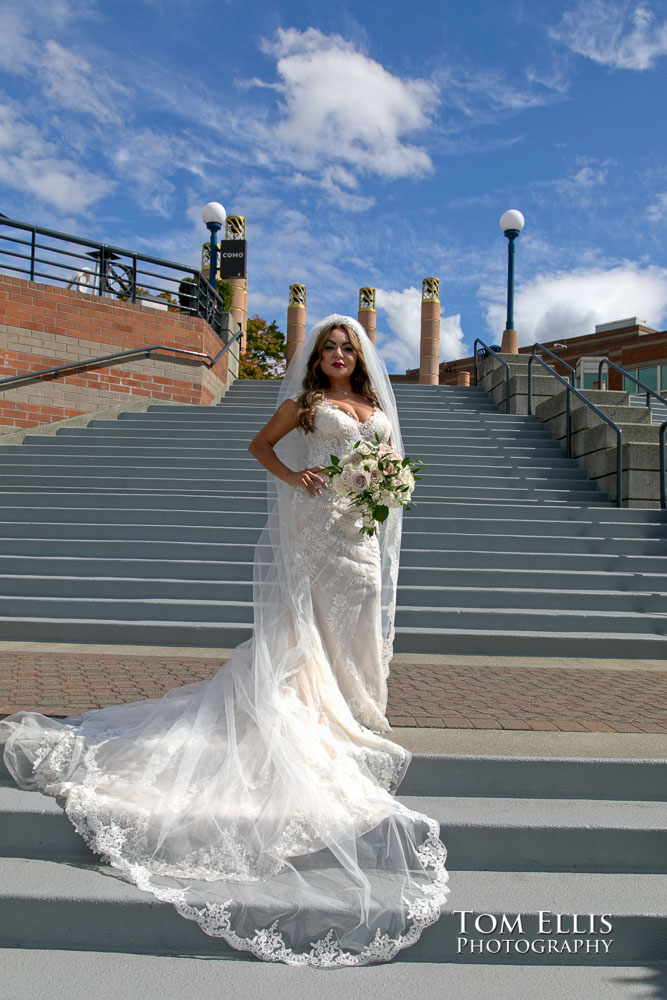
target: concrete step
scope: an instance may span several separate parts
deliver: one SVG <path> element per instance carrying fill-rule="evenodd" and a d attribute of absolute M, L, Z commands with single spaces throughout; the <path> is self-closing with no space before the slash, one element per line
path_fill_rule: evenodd
<path fill-rule="evenodd" d="M 223 471 L 228 474 L 241 472 L 249 478 L 265 478 L 267 471 L 246 451 L 227 451 L 193 454 L 184 451 L 181 455 L 137 454 L 106 454 L 104 450 L 83 452 L 77 449 L 63 452 L 55 448 L 28 448 L 18 453 L 7 454 L 0 451 L 0 475 L 43 468 L 62 469 L 74 475 L 94 469 L 161 469 L 167 474 L 174 474 L 180 471 Z M 560 460 L 556 466 L 551 463 L 499 457 L 484 459 L 484 467 L 494 476 L 538 476 L 550 479 L 586 480 L 590 474 L 573 460 Z M 451 473 L 453 464 L 450 456 L 434 455 L 426 465 L 425 475 L 433 479 Z M 479 471 L 479 459 L 471 455 L 456 459 L 456 474 L 475 476 Z"/>
<path fill-rule="evenodd" d="M 212 512 L 225 514 L 226 506 L 221 506 L 220 497 L 224 497 L 226 502 L 239 501 L 239 509 L 266 512 L 266 491 L 258 490 L 249 495 L 247 491 L 220 491 L 220 495 L 193 497 L 188 493 L 180 493 L 176 490 L 148 494 L 138 491 L 126 490 L 82 491 L 78 493 L 54 490 L 28 491 L 15 487 L 3 487 L 0 481 L 0 506 L 9 508 L 19 506 L 30 510 L 30 518 L 40 511 L 58 510 L 59 518 L 65 512 L 95 510 L 102 512 L 113 511 L 159 511 L 186 513 Z M 473 520 L 492 525 L 497 519 L 501 521 L 507 517 L 520 522 L 557 521 L 561 523 L 603 525 L 613 525 L 616 529 L 623 525 L 646 526 L 647 530 L 667 524 L 667 513 L 659 510 L 620 508 L 611 505 L 571 504 L 555 507 L 525 504 L 499 514 L 496 503 L 479 501 Z M 427 517 L 452 518 L 471 516 L 466 501 L 424 500 L 418 505 Z M 405 513 L 406 518 L 416 516 L 416 510 Z"/>
<path fill-rule="evenodd" d="M 532 566 L 514 564 L 494 567 L 482 566 L 458 566 L 453 573 L 449 567 L 400 566 L 399 583 L 406 586 L 441 587 L 454 586 L 462 588 L 471 587 L 494 591 L 509 588 L 520 590 L 549 590 L 561 593 L 569 589 L 591 592 L 600 592 L 601 586 L 612 588 L 628 597 L 629 605 L 632 601 L 631 593 L 640 592 L 660 595 L 665 590 L 665 579 L 662 572 L 636 572 L 622 568 L 626 564 L 619 562 L 617 571 L 611 569 L 604 571 L 604 579 L 600 580 L 600 569 L 547 568 L 537 569 L 533 560 Z"/>
<path fill-rule="evenodd" d="M 612 613 L 623 615 L 627 613 L 664 617 L 667 606 L 667 581 L 663 582 L 661 592 L 634 591 L 627 593 L 610 590 L 586 590 L 576 589 L 576 583 L 568 590 L 494 586 L 491 592 L 483 586 L 462 586 L 457 581 L 454 587 L 430 587 L 423 584 L 410 586 L 398 585 L 397 600 L 402 606 L 413 605 L 424 610 L 456 607 L 469 609 L 476 608 L 528 609 L 535 611 L 548 608 L 558 611 Z M 9 593 L 10 584 L 3 584 L 0 577 L 0 593 Z M 604 586 L 609 586 L 605 578 Z"/>
<path fill-rule="evenodd" d="M 145 447 L 133 445 L 64 445 L 56 443 L 44 446 L 26 446 L 27 455 L 11 455 L 0 450 L 0 464 L 11 463 L 31 464 L 58 463 L 66 468 L 73 464 L 77 466 L 96 464 L 131 466 L 141 465 L 147 461 L 152 465 L 199 465 L 256 468 L 258 463 L 249 454 L 245 448 L 217 447 Z M 468 449 L 444 449 L 439 453 L 419 453 L 429 472 L 453 468 L 455 463 L 458 469 L 478 469 L 482 464 L 485 468 L 540 472 L 562 470 L 585 479 L 590 474 L 578 465 L 575 460 L 564 457 L 514 455 L 489 448 L 487 453 L 478 454 Z"/>
<path fill-rule="evenodd" d="M 625 542 L 630 551 L 616 555 L 605 545 L 599 544 L 596 551 L 564 551 L 557 538 L 546 536 L 540 544 L 529 544 L 535 540 L 527 538 L 525 548 L 518 550 L 511 537 L 500 536 L 497 548 L 491 548 L 485 536 L 470 537 L 467 541 L 462 535 L 444 539 L 435 546 L 431 538 L 427 547 L 415 547 L 413 535 L 407 534 L 402 547 L 401 562 L 402 567 L 478 567 L 482 568 L 513 567 L 536 568 L 536 563 L 552 570 L 563 569 L 650 573 L 664 572 L 667 567 L 667 554 L 642 553 L 635 550 L 632 542 Z M 1 545 L 5 556 L 81 557 L 179 560 L 198 559 L 203 562 L 253 561 L 255 539 L 245 541 L 237 534 L 238 542 L 233 539 L 233 534 L 257 529 L 229 529 L 229 538 L 200 541 L 183 538 L 177 541 L 147 537 L 110 539 L 106 537 L 99 538 L 53 537 L 6 538 Z"/>
<path fill-rule="evenodd" d="M 441 654 L 444 649 L 450 654 L 467 655 L 474 648 L 477 655 L 498 655 L 499 651 L 508 656 L 533 656 L 647 659 L 667 659 L 667 640 L 663 636 L 631 633 L 567 633 L 561 630 L 565 622 L 553 622 L 559 630 L 521 630 L 509 619 L 505 629 L 432 629 L 402 627 L 397 629 L 394 652 L 415 652 Z"/>
<path fill-rule="evenodd" d="M 3 980 L 8 996 L 29 1000 L 89 1000 L 91 981 L 104 982 L 107 1000 L 122 1000 L 136 996 L 137 984 L 150 984 L 147 998 L 154 996 L 166 1000 L 183 1000 L 187 995 L 202 1000 L 220 1000 L 221 965 L 209 956 L 203 957 L 57 949 L 37 948 L 3 948 Z M 452 962 L 418 961 L 419 996 L 424 1000 L 442 1000 L 442 981 L 446 980 L 449 993 L 459 1000 L 475 1000 L 492 995 L 495 1000 L 532 1000 L 535 996 L 556 1000 L 574 997 L 594 997 L 598 1000 L 627 1000 L 638 989 L 650 990 L 659 970 L 655 965 L 556 965 L 554 955 L 522 955 L 496 958 L 493 964 L 481 956 L 458 956 Z M 335 975 L 323 977 L 321 969 L 280 965 L 245 959 L 240 953 L 224 962 L 224 987 L 227 994 L 241 997 L 286 994 L 297 1000 L 317 995 L 322 1000 L 344 1000 L 360 992 L 406 1000 L 415 994 L 415 970 L 410 948 L 388 964 L 336 969 Z"/>
<path fill-rule="evenodd" d="M 248 515 L 247 519 L 237 514 L 236 518 L 230 517 L 227 522 L 219 525 L 193 525 L 148 523 L 86 523 L 0 520 L 0 543 L 8 554 L 16 551 L 14 544 L 4 547 L 5 540 L 26 541 L 26 547 L 31 549 L 38 538 L 50 542 L 65 540 L 76 548 L 88 541 L 107 542 L 114 540 L 123 543 L 134 541 L 150 544 L 164 542 L 171 546 L 197 543 L 234 545 L 245 544 L 254 546 L 259 539 L 263 525 L 257 523 L 262 515 Z M 432 524 L 429 531 L 428 519 L 422 517 L 419 522 L 407 519 L 403 531 L 403 544 L 412 548 L 424 549 L 433 545 L 463 550 L 507 551 L 537 553 L 561 552 L 572 543 L 572 535 L 566 532 L 561 534 L 551 533 L 542 535 L 537 532 L 514 534 L 506 527 L 499 526 L 495 532 L 453 530 L 447 531 L 444 526 Z M 576 538 L 576 555 L 596 554 L 646 556 L 667 556 L 664 538 L 617 538 L 612 535 L 588 534 Z"/>
<path fill-rule="evenodd" d="M 664 803 L 663 789 L 667 772 L 667 755 L 662 758 L 508 756 L 498 755 L 444 754 L 415 752 L 400 787 L 400 795 L 467 797 L 474 789 L 475 796 L 556 799 L 595 799 L 614 800 L 635 799 L 645 802 Z M 19 791 L 0 754 L 0 785 Z M 33 803 L 55 803 L 51 796 L 33 796 Z"/>
<path fill-rule="evenodd" d="M 591 799 L 452 796 L 417 796 L 400 794 L 397 798 L 412 810 L 423 812 L 439 821 L 449 854 L 451 871 L 565 871 L 659 873 L 667 873 L 667 857 L 661 849 L 667 829 L 664 805 L 658 802 Z M 0 787 L 0 857 L 90 860 L 90 850 L 76 832 L 60 806 L 50 797 L 10 787 Z"/>
<path fill-rule="evenodd" d="M 163 902 L 110 874 L 107 866 L 20 858 L 0 859 L 0 938 L 11 947 L 69 947 L 74 939 L 80 949 L 189 954 L 214 954 L 233 958 L 236 953 L 221 940 L 205 935 L 194 922 L 182 919 L 171 905 Z M 567 914 L 609 914 L 613 941 L 607 953 L 559 955 L 559 962 L 605 964 L 661 960 L 664 955 L 664 939 L 667 928 L 664 901 L 667 896 L 667 877 L 651 874 L 456 871 L 451 876 L 452 896 L 456 879 L 457 909 L 479 913 L 505 914 L 511 920 L 521 913 L 521 937 L 539 937 L 539 911 Z M 456 961 L 460 916 L 452 911 L 444 913 L 438 922 L 427 929 L 409 951 L 410 960 Z"/>
<path fill-rule="evenodd" d="M 449 606 L 396 604 L 396 626 L 405 629 L 421 628 L 441 632 L 459 627 L 464 630 L 507 631 L 510 623 L 520 631 L 558 631 L 560 626 L 572 633 L 608 634 L 629 633 L 654 636 L 664 639 L 667 635 L 667 615 L 636 612 L 552 607 L 522 607 L 519 596 L 515 606 L 499 606 L 490 600 L 487 606 L 463 606 L 456 600 Z M 65 620 L 70 616 L 79 621 L 134 622 L 138 623 L 188 621 L 194 625 L 219 622 L 221 627 L 252 627 L 253 609 L 251 601 L 232 599 L 193 600 L 146 597 L 131 600 L 117 595 L 109 599 L 90 593 L 80 598 L 60 596 L 35 597 L 8 595 L 0 596 L 0 620 L 23 619 Z"/>
<path fill-rule="evenodd" d="M 44 605 L 57 593 L 56 601 L 131 600 L 144 607 L 154 601 L 183 601 L 189 609 L 191 602 L 201 602 L 205 609 L 217 603 L 234 608 L 239 602 L 252 608 L 252 580 L 225 579 L 224 566 L 220 568 L 221 579 L 188 581 L 179 578 L 177 565 L 171 569 L 172 577 L 156 579 L 150 577 L 65 575 L 53 573 L 23 574 L 0 574 L 0 609 L 3 597 L 11 601 L 23 598 L 41 599 L 40 612 L 47 613 L 51 605 Z M 397 601 L 404 610 L 396 617 L 399 623 L 411 624 L 405 620 L 408 608 L 413 607 L 419 616 L 432 611 L 434 622 L 445 608 L 461 610 L 500 609 L 529 609 L 536 612 L 547 607 L 559 612 L 565 611 L 628 614 L 663 617 L 667 601 L 667 583 L 663 583 L 661 592 L 636 590 L 626 593 L 608 590 L 577 589 L 572 582 L 568 590 L 494 586 L 491 592 L 483 586 L 462 586 L 457 579 L 451 587 L 398 584 Z"/>
<path fill-rule="evenodd" d="M 197 477 L 189 475 L 172 476 L 156 470 L 154 475 L 130 475 L 127 469 L 122 477 L 110 470 L 98 470 L 93 474 L 68 475 L 50 474 L 47 469 L 39 474 L 10 474 L 3 476 L 5 487 L 17 487 L 21 489 L 65 489 L 77 492 L 94 488 L 116 491 L 124 489 L 169 491 L 175 489 L 182 493 L 234 493 L 240 496 L 247 488 L 247 478 L 227 478 L 223 473 Z M 439 477 L 446 481 L 439 484 L 426 480 L 420 487 L 420 502 L 430 499 L 445 501 L 456 499 L 480 500 L 487 503 L 489 499 L 508 501 L 609 503 L 609 495 L 599 490 L 594 482 L 573 480 L 575 486 L 570 486 L 568 481 L 551 480 L 544 477 L 522 481 L 517 478 L 497 481 L 479 478 L 474 486 L 465 476 Z M 258 486 L 262 486 L 262 479 L 258 479 Z"/>
<path fill-rule="evenodd" d="M 253 567 L 251 561 L 202 563 L 197 560 L 95 558 L 79 557 L 47 557 L 37 556 L 0 556 L 0 592 L 15 596 L 27 595 L 91 596 L 112 597 L 119 592 L 127 597 L 152 595 L 165 598 L 210 599 L 210 588 L 216 588 L 215 595 L 227 599 L 219 588 L 232 583 L 240 599 L 246 600 L 244 586 L 251 587 Z M 451 591 L 460 594 L 459 603 L 489 604 L 497 595 L 497 604 L 510 599 L 506 592 L 512 592 L 524 607 L 531 607 L 538 597 L 531 598 L 533 591 L 564 607 L 579 600 L 579 608 L 613 601 L 630 611 L 652 608 L 664 601 L 665 577 L 662 573 L 605 572 L 602 591 L 599 571 L 559 570 L 530 570 L 509 566 L 493 569 L 486 567 L 459 567 L 454 571 L 438 567 L 401 567 L 399 573 L 399 593 L 404 604 L 414 603 L 421 592 L 424 605 L 439 600 Z M 567 596 L 572 590 L 578 597 Z"/>
<path fill-rule="evenodd" d="M 579 539 L 600 535 L 617 539 L 639 539 L 660 545 L 667 536 L 667 521 L 602 521 L 590 515 L 575 519 L 560 508 L 538 508 L 532 513 L 544 515 L 531 517 L 527 513 L 522 517 L 507 507 L 500 513 L 494 508 L 494 517 L 466 517 L 452 508 L 430 503 L 417 505 L 404 513 L 403 533 L 428 533 L 432 535 L 476 534 L 485 536 L 518 535 L 526 537 L 555 536 Z M 168 507 L 156 511 L 155 507 L 136 506 L 118 507 L 110 497 L 106 507 L 91 499 L 88 506 L 34 505 L 35 495 L 30 496 L 34 504 L 11 505 L 2 501 L 8 495 L 0 493 L 0 521 L 4 523 L 6 532 L 11 533 L 10 525 L 46 524 L 75 525 L 121 525 L 144 526 L 147 533 L 153 524 L 165 528 L 169 526 L 187 531 L 192 527 L 211 527 L 221 531 L 230 526 L 262 528 L 266 522 L 266 508 L 257 503 L 246 505 L 245 498 L 239 497 L 236 503 L 232 501 L 223 509 L 189 509 Z"/>
<path fill-rule="evenodd" d="M 527 632 L 547 632 L 568 631 L 573 636 L 617 635 L 626 633 L 657 638 L 667 649 L 667 614 L 648 614 L 627 611 L 617 612 L 588 608 L 577 610 L 552 606 L 542 607 L 521 607 L 520 598 L 513 607 L 499 607 L 492 604 L 486 607 L 460 607 L 455 603 L 449 607 L 413 606 L 396 605 L 396 623 L 403 630 L 422 628 L 442 632 L 460 627 L 464 630 L 509 631 L 513 628 Z M 6 599 L 0 599 L 0 610 L 10 604 Z"/>
<path fill-rule="evenodd" d="M 566 615 L 552 619 L 553 630 L 539 628 L 539 621 L 531 622 L 536 628 L 521 629 L 512 614 L 508 612 L 498 621 L 506 627 L 490 628 L 485 626 L 465 628 L 459 622 L 452 628 L 396 626 L 395 653 L 424 653 L 440 655 L 445 648 L 450 654 L 469 655 L 474 648 L 476 656 L 495 656 L 501 649 L 504 656 L 530 656 L 587 657 L 607 659 L 667 659 L 667 637 L 649 632 L 594 632 L 590 630 L 572 631 Z M 182 620 L 164 618 L 121 620 L 106 618 L 78 618 L 71 607 L 67 617 L 18 617 L 15 610 L 10 618 L 0 617 L 0 630 L 5 641 L 26 642 L 70 642 L 74 634 L 79 642 L 123 645 L 216 647 L 231 648 L 249 639 L 252 633 L 252 625 L 220 621 L 218 614 L 210 621 L 194 620 L 190 614 Z"/>
<path fill-rule="evenodd" d="M 509 547 L 502 551 L 489 551 L 485 549 L 461 551 L 454 548 L 426 549 L 414 549 L 403 546 L 401 554 L 401 567 L 418 567 L 424 569 L 438 567 L 453 569 L 474 567 L 490 569 L 509 567 L 533 570 L 539 567 L 552 571 L 568 569 L 572 571 L 595 570 L 600 573 L 615 572 L 662 573 L 667 570 L 667 559 L 663 556 L 636 556 L 632 555 L 614 556 L 603 552 L 591 554 L 564 551 L 555 546 L 552 551 L 517 552 Z"/>
<path fill-rule="evenodd" d="M 17 456 L 0 455 L 0 476 L 4 479 L 16 475 L 40 475 L 40 470 L 79 477 L 88 475 L 103 476 L 117 476 L 121 470 L 135 476 L 137 469 L 146 476 L 166 476 L 178 478 L 186 475 L 196 479 L 218 477 L 237 480 L 243 477 L 249 481 L 266 481 L 266 471 L 253 458 L 221 457 L 214 460 L 207 458 L 168 458 L 83 456 L 61 463 L 54 457 L 48 462 L 49 455 L 32 454 L 32 450 Z M 487 477 L 475 475 L 479 470 L 476 466 L 459 467 L 452 473 L 452 463 L 442 462 L 430 463 L 422 475 L 433 486 L 445 485 L 465 479 L 472 485 L 479 485 L 488 477 L 494 485 L 521 480 L 527 483 L 549 481 L 557 485 L 588 482 L 589 472 L 574 465 L 554 469 L 547 465 L 487 464 Z"/>
<path fill-rule="evenodd" d="M 193 459 L 200 462 L 237 463 L 249 468 L 257 464 L 245 448 L 229 446 L 145 446 L 134 444 L 64 444 L 57 438 L 53 438 L 53 443 L 34 445 L 29 442 L 23 443 L 33 462 L 37 456 L 42 460 L 53 461 L 57 460 L 66 466 L 74 460 L 79 464 L 90 459 L 109 462 L 120 460 L 130 464 L 155 459 L 165 463 Z M 526 456 L 521 450 L 514 455 L 513 450 L 501 451 L 493 447 L 475 449 L 463 448 L 443 448 L 439 451 L 426 452 L 422 450 L 419 456 L 429 469 L 437 469 L 442 466 L 452 469 L 454 463 L 461 468 L 485 466 L 490 468 L 505 467 L 512 469 L 568 469 L 583 471 L 574 459 L 570 459 L 557 453 L 538 454 L 533 452 Z M 18 458 L 0 450 L 0 459 L 11 461 Z"/>

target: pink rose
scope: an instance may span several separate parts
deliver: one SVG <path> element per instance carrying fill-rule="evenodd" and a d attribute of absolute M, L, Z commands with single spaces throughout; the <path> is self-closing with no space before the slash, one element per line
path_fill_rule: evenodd
<path fill-rule="evenodd" d="M 349 485 L 352 490 L 360 493 L 366 490 L 370 484 L 370 476 L 365 470 L 359 470 L 352 473 L 349 477 Z"/>

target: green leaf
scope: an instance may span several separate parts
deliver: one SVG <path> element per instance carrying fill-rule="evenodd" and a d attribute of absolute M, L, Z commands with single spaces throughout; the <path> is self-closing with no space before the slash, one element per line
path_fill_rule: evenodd
<path fill-rule="evenodd" d="M 373 517 L 380 522 L 384 522 L 388 516 L 389 510 L 388 506 L 382 505 L 378 505 L 373 508 Z"/>

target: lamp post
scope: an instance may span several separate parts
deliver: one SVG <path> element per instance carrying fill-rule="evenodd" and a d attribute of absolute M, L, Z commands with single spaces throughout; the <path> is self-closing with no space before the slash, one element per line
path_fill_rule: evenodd
<path fill-rule="evenodd" d="M 508 240 L 508 269 L 506 330 L 503 336 L 503 350 L 508 347 L 507 353 L 518 353 L 518 348 L 516 344 L 516 332 L 514 328 L 514 268 L 515 242 L 525 224 L 524 216 L 517 210 L 508 210 L 501 216 L 500 226 Z"/>
<path fill-rule="evenodd" d="M 211 233 L 210 244 L 209 277 L 209 283 L 214 290 L 216 289 L 217 253 L 217 233 L 225 223 L 226 217 L 226 213 L 224 208 L 219 202 L 209 202 L 205 206 L 202 212 L 202 219 Z"/>

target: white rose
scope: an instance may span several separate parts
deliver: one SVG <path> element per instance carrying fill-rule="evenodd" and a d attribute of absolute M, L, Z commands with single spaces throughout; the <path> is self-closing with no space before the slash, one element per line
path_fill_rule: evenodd
<path fill-rule="evenodd" d="M 343 474 L 334 478 L 334 492 L 341 497 L 347 497 L 349 490 L 349 486 Z"/>

